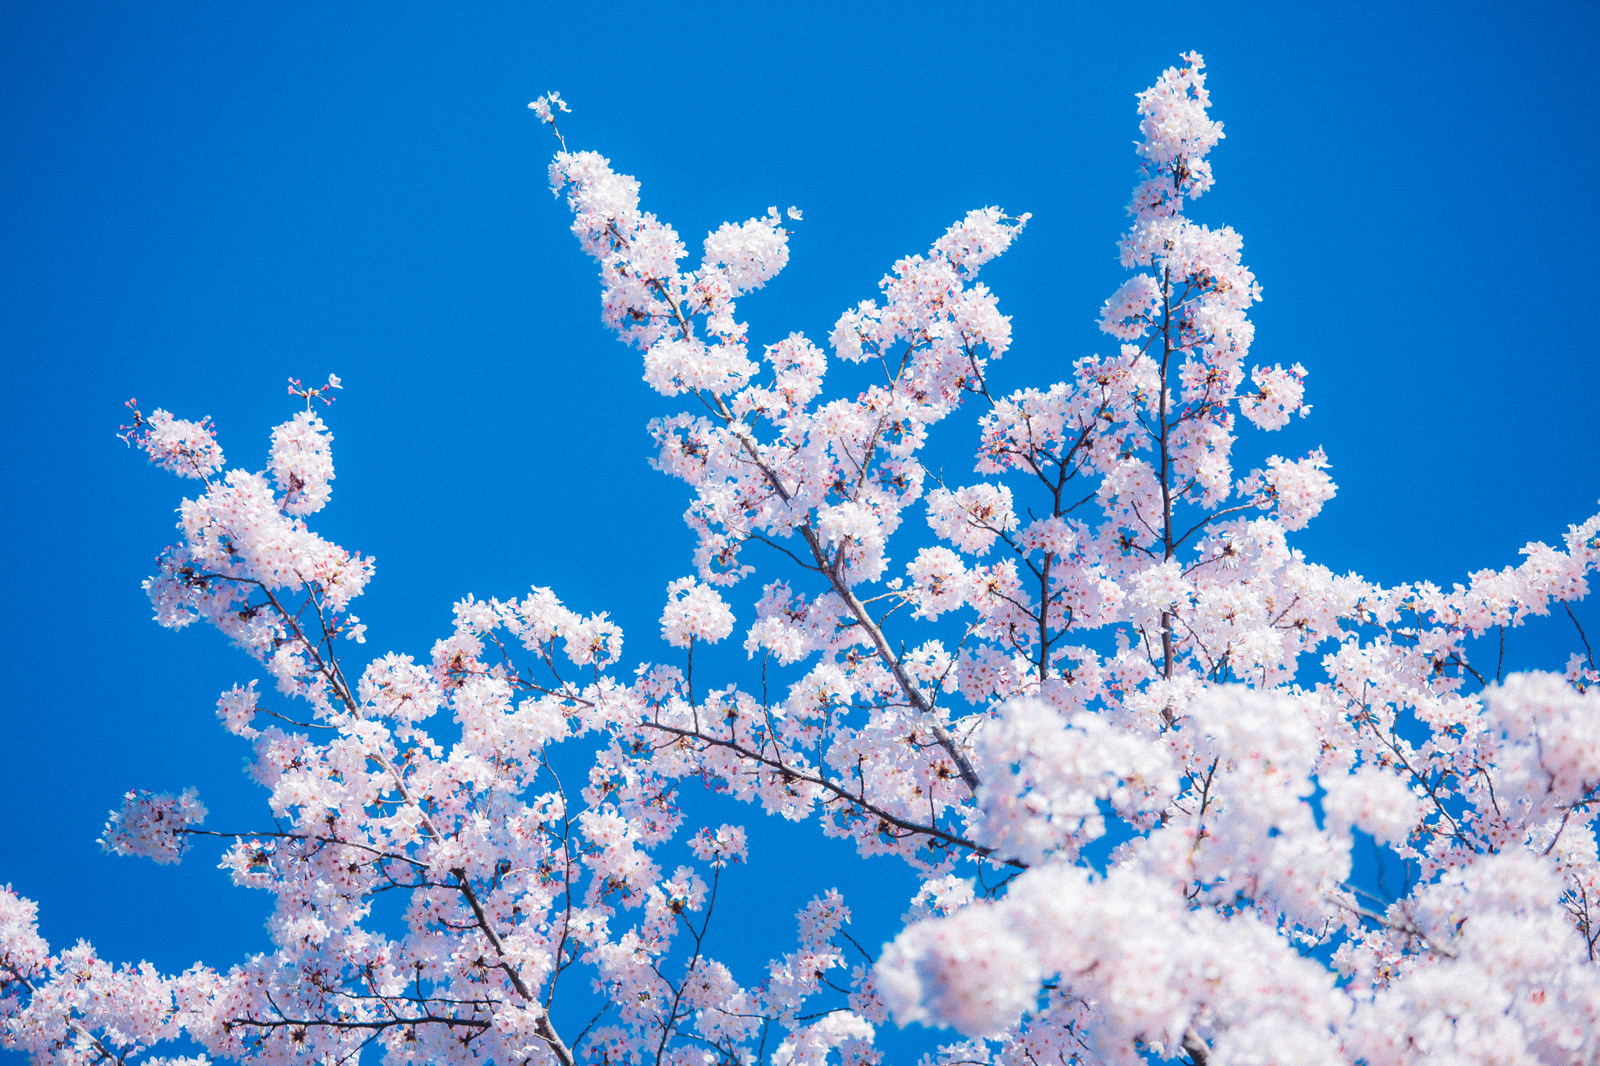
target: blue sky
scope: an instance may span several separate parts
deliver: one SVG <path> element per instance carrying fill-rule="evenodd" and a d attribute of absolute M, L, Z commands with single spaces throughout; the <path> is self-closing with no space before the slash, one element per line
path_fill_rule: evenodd
<path fill-rule="evenodd" d="M 284 380 L 339 374 L 347 387 L 326 417 L 335 436 L 335 500 L 316 528 L 378 560 L 378 578 L 360 605 L 372 651 L 424 652 L 448 627 L 452 602 L 550 585 L 576 610 L 609 610 L 628 633 L 627 662 L 666 656 L 656 625 L 666 582 L 691 570 L 681 491 L 646 466 L 646 419 L 670 410 L 599 323 L 597 284 L 544 180 L 553 141 L 524 105 L 550 88 L 572 102 L 564 133 L 643 181 L 645 204 L 695 244 L 715 225 L 793 203 L 804 209 L 784 275 L 740 304 L 759 343 L 800 329 L 819 340 L 900 255 L 921 250 L 968 209 L 989 204 L 1035 216 L 1020 242 L 984 275 L 1014 322 L 1016 345 L 998 369 L 1006 389 L 1060 380 L 1073 359 L 1111 347 L 1094 314 L 1123 278 L 1114 248 L 1136 172 L 1134 95 L 1189 48 L 1204 53 L 1226 139 L 1213 154 L 1218 183 L 1193 216 L 1238 229 L 1266 299 L 1255 311 L 1257 361 L 1305 364 L 1314 414 L 1265 443 L 1289 455 L 1324 446 L 1341 493 L 1295 543 L 1317 562 L 1386 582 L 1459 579 L 1591 514 L 1600 498 L 1597 345 L 1600 132 L 1591 95 L 1600 13 L 1594 4 L 1342 4 L 648 4 L 316 5 L 0 3 L 0 345 L 10 397 L 0 475 L 6 489 L 0 879 L 41 902 L 43 932 L 58 946 L 86 936 L 108 957 L 178 968 L 264 949 L 265 898 L 231 889 L 203 853 L 176 870 L 102 855 L 93 841 L 124 789 L 199 787 L 218 827 L 259 824 L 262 795 L 238 773 L 244 747 L 214 722 L 216 692 L 255 674 L 215 633 L 155 628 L 139 584 L 166 543 L 185 484 L 144 464 L 115 438 L 125 399 L 215 421 L 232 464 L 264 466 L 268 428 L 294 411 Z M 1557 666 L 1563 659 L 1532 638 L 1511 646 L 1523 665 Z M 774 884 L 769 893 L 786 929 L 794 907 Z"/>

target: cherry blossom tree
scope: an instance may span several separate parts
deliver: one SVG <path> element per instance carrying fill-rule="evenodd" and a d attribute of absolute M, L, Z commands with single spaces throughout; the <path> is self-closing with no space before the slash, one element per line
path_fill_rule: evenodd
<path fill-rule="evenodd" d="M 352 609 L 375 565 L 311 528 L 332 494 L 331 434 L 318 408 L 341 383 L 289 387 L 305 408 L 273 431 L 265 472 L 228 467 L 210 424 L 136 410 L 125 437 L 166 470 L 201 483 L 147 589 L 162 626 L 208 622 L 261 664 L 271 684 L 234 686 L 217 701 L 222 726 L 253 744 L 252 776 L 271 791 L 271 829 L 207 829 L 201 797 L 130 791 L 104 831 L 107 850 L 168 863 L 212 842 L 235 883 L 275 896 L 271 953 L 176 975 L 102 960 L 88 943 L 55 952 L 38 936 L 34 902 L 0 890 L 0 1043 L 49 1062 L 353 1061 L 363 1052 L 390 1062 L 879 1063 L 885 1025 L 948 1027 L 938 1063 L 1600 1062 L 1600 865 L 1593 822 L 1600 777 L 1600 671 L 1573 610 L 1600 559 L 1600 514 L 1448 590 L 1424 583 L 1385 587 L 1311 563 L 1290 542 L 1335 493 L 1324 454 L 1235 459 L 1235 445 L 1305 414 L 1306 368 L 1252 361 L 1250 308 L 1261 296 L 1236 232 L 1192 222 L 1185 212 L 1214 182 L 1209 154 L 1221 139 L 1197 54 L 1139 95 L 1142 170 L 1120 256 L 1130 272 L 1099 312 L 1115 351 L 1077 359 L 1065 381 L 1017 389 L 996 372 L 1011 326 L 978 272 L 1020 236 L 1029 217 L 976 209 L 842 315 L 823 345 L 796 332 L 754 350 L 736 302 L 784 268 L 795 208 L 717 228 L 692 269 L 678 232 L 641 207 L 640 185 L 593 152 L 560 150 L 549 171 L 600 274 L 603 321 L 643 355 L 645 382 L 676 406 L 651 424 L 657 468 L 687 485 L 695 559 L 662 597 L 661 634 L 682 660 L 626 667 L 617 624 L 567 609 L 552 590 L 456 604 L 454 628 L 426 654 L 354 658 L 367 633 Z M 910 867 L 921 878 L 902 932 L 879 950 L 849 934 L 850 900 L 826 891 L 799 912 L 797 939 L 752 981 L 713 956 L 707 936 L 727 869 L 747 856 L 745 825 L 689 825 L 682 796 L 694 781 L 749 805 L 749 820 L 784 817 Z M 1505 629 L 1547 613 L 1570 617 L 1574 652 L 1564 673 L 1509 673 L 1494 648 Z M 926 458 L 935 430 L 976 407 L 975 479 L 948 484 Z M 697 676 L 694 654 L 740 633 L 750 669 L 740 678 Z M 1405 880 L 1375 895 L 1353 865 L 1355 846 L 1378 847 Z M 552 128 L 568 106 L 553 92 L 531 106 Z M 403 919 L 380 921 L 375 903 L 400 898 Z"/>

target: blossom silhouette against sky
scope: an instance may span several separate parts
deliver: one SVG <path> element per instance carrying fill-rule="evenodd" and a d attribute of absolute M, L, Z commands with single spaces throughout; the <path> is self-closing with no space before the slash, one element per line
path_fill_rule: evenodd
<path fill-rule="evenodd" d="M 969 5 L 920 5 L 914 16 L 841 4 L 800 19 L 743 5 L 548 9 L 516 4 L 461 15 L 410 5 L 294 13 L 144 5 L 83 13 L 38 3 L 0 14 L 0 117 L 9 163 L 0 179 L 0 343 L 8 354 L 6 618 L 0 881 L 41 902 L 41 930 L 56 945 L 88 936 L 106 957 L 180 970 L 200 957 L 216 965 L 264 948 L 268 898 L 231 888 L 207 852 L 175 868 L 104 855 L 95 840 L 126 789 L 197 790 L 213 827 L 261 824 L 261 793 L 238 773 L 245 748 L 215 722 L 216 692 L 256 676 L 252 664 L 210 632 L 158 630 L 140 584 L 174 534 L 175 484 L 115 438 L 128 396 L 188 420 L 211 415 L 234 464 L 263 464 L 269 430 L 295 409 L 284 380 L 342 378 L 338 402 L 315 411 L 337 440 L 339 493 L 322 518 L 331 537 L 377 561 L 361 610 L 371 653 L 422 653 L 447 631 L 454 601 L 551 586 L 580 614 L 607 611 L 628 639 L 626 660 L 678 661 L 689 634 L 728 633 L 721 600 L 692 582 L 661 598 L 695 551 L 681 487 L 648 467 L 647 419 L 664 411 L 631 354 L 601 326 L 594 277 L 545 181 L 553 140 L 526 103 L 554 85 L 569 106 L 561 132 L 647 183 L 651 208 L 691 239 L 779 204 L 799 207 L 783 275 L 740 305 L 761 344 L 800 328 L 819 342 L 891 265 L 985 204 L 1033 216 L 1011 251 L 984 273 L 1013 323 L 1007 388 L 1056 380 L 1073 359 L 1114 348 L 1096 318 L 1123 273 L 1115 252 L 1136 167 L 1134 95 L 1184 50 L 1203 52 L 1225 138 L 1210 156 L 1220 181 L 1198 213 L 1238 229 L 1265 298 L 1254 310 L 1257 358 L 1286 367 L 1271 390 L 1291 405 L 1301 380 L 1316 410 L 1279 434 L 1286 455 L 1323 449 L 1340 494 L 1291 542 L 1322 564 L 1380 581 L 1459 581 L 1594 513 L 1599 352 L 1585 324 L 1600 295 L 1582 252 L 1596 242 L 1600 143 L 1586 95 L 1600 12 L 1577 2 L 1518 16 L 1495 4 L 1347 5 L 1336 12 L 1163 4 L 1143 16 L 1042 6 L 976 19 Z M 740 811 L 750 836 L 699 845 L 750 853 L 745 875 L 771 891 L 718 921 L 782 925 L 824 885 L 786 883 L 793 849 L 847 850 Z M 911 883 L 876 886 L 859 866 L 845 889 L 857 923 L 882 940 L 905 910 Z M 1532 628 L 1507 640 L 1519 667 L 1562 668 Z M 736 667 L 745 651 L 732 639 L 698 657 Z M 930 552 L 914 579 L 936 586 L 942 558 Z"/>

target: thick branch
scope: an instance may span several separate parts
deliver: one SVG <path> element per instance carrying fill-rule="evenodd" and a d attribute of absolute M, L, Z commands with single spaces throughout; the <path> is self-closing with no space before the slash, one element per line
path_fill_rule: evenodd
<path fill-rule="evenodd" d="M 864 794 L 853 793 L 844 787 L 824 777 L 799 771 L 780 761 L 753 750 L 735 740 L 718 738 L 696 731 L 654 721 L 642 723 L 651 728 L 676 736 L 727 749 L 742 758 L 769 768 L 776 773 L 812 784 L 894 826 L 912 833 L 929 836 L 949 844 L 967 849 L 983 857 L 992 857 L 993 850 L 935 826 L 910 821 L 881 808 L 865 798 Z M 996 860 L 1025 870 L 1026 865 L 1013 860 Z"/>

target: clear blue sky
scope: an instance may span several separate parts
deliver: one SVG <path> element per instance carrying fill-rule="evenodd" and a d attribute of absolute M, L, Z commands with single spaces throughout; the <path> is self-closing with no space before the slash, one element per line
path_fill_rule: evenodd
<path fill-rule="evenodd" d="M 178 968 L 264 949 L 265 897 L 231 889 L 203 851 L 177 870 L 103 856 L 93 841 L 124 789 L 199 787 L 218 827 L 259 825 L 266 809 L 212 711 L 217 691 L 256 674 L 214 632 L 158 630 L 138 584 L 166 543 L 185 483 L 146 466 L 114 437 L 126 399 L 216 421 L 232 464 L 262 467 L 269 427 L 293 411 L 284 380 L 340 374 L 347 387 L 330 413 L 338 481 L 319 530 L 378 560 L 378 579 L 356 610 L 369 623 L 369 651 L 425 652 L 448 628 L 451 602 L 551 585 L 577 610 L 610 610 L 628 633 L 627 662 L 666 655 L 655 626 L 666 582 L 691 570 L 681 491 L 647 468 L 645 420 L 669 409 L 640 382 L 639 360 L 600 327 L 596 282 L 544 180 L 553 141 L 524 105 L 552 87 L 573 104 L 563 131 L 643 181 L 646 207 L 677 226 L 693 249 L 707 229 L 792 203 L 804 209 L 787 272 L 741 305 L 758 343 L 801 329 L 819 340 L 900 255 L 921 250 L 967 209 L 990 204 L 1035 216 L 1019 244 L 985 274 L 1015 324 L 1016 345 L 998 369 L 1007 388 L 1058 381 L 1073 358 L 1111 348 L 1094 315 L 1122 278 L 1114 248 L 1136 171 L 1134 95 L 1189 48 L 1204 53 L 1226 139 L 1213 154 L 1218 183 L 1194 217 L 1237 228 L 1266 298 L 1256 311 L 1258 361 L 1305 364 L 1314 414 L 1266 443 L 1290 455 L 1323 445 L 1341 493 L 1295 544 L 1319 562 L 1387 582 L 1460 579 L 1595 511 L 1600 352 L 1592 322 L 1600 305 L 1600 127 L 1592 99 L 1600 8 L 1591 3 L 1291 4 L 551 4 L 217 5 L 0 2 L 0 343 L 9 395 L 0 481 L 6 489 L 0 879 L 41 902 L 43 932 L 58 947 L 87 936 L 110 958 Z M 784 930 L 797 902 L 771 888 Z M 1529 641 L 1519 662 L 1559 666 Z"/>

